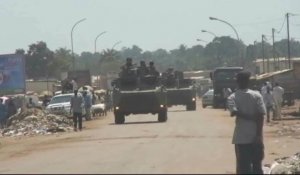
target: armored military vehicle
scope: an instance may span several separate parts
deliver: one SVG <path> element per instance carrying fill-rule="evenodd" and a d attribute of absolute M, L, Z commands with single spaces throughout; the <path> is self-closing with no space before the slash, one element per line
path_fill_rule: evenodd
<path fill-rule="evenodd" d="M 167 121 L 167 95 L 166 91 L 160 83 L 160 77 L 151 75 L 139 76 L 137 69 L 131 69 L 119 75 L 119 78 L 115 79 L 112 83 L 113 89 L 113 103 L 115 119 L 115 124 L 123 124 L 125 121 L 125 116 L 132 114 L 147 114 L 149 113 L 154 114 L 158 114 L 158 121 L 163 122 Z"/>
<path fill-rule="evenodd" d="M 174 105 L 184 105 L 186 106 L 186 110 L 191 111 L 196 110 L 196 88 L 194 84 L 192 79 L 184 79 L 183 74 L 183 72 L 177 71 L 175 71 L 174 74 L 170 72 L 164 73 L 163 76 L 163 84 L 167 90 L 167 96 L 168 106 L 170 107 Z"/>

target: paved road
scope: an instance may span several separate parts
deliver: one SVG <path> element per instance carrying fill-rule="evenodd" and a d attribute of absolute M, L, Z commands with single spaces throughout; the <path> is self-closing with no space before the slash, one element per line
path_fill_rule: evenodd
<path fill-rule="evenodd" d="M 184 107 L 176 107 L 169 109 L 169 117 L 167 123 L 157 123 L 157 116 L 149 115 L 130 116 L 126 118 L 126 124 L 120 125 L 114 125 L 112 115 L 100 120 L 95 120 L 84 123 L 86 128 L 83 132 L 69 133 L 59 136 L 52 136 L 32 138 L 18 141 L 18 144 L 12 144 L 0 150 L 0 173 L 234 173 L 235 164 L 234 149 L 231 140 L 234 124 L 234 120 L 227 115 L 223 110 L 203 109 L 199 105 L 197 111 L 186 112 Z"/>
<path fill-rule="evenodd" d="M 221 173 L 232 172 L 234 168 L 234 157 L 232 145 L 230 144 L 232 131 L 232 121 L 228 119 L 226 115 L 221 116 L 219 111 L 210 109 L 199 109 L 196 111 L 186 112 L 184 107 L 175 107 L 169 109 L 169 117 L 167 123 L 157 123 L 157 117 L 153 115 L 146 115 L 130 116 L 126 118 L 126 124 L 122 125 L 114 125 L 112 115 L 101 121 L 92 121 L 85 126 L 93 128 L 79 133 L 72 133 L 67 136 L 53 140 L 43 144 L 38 144 L 35 149 L 12 156 L 5 160 L 0 161 L 0 173 Z M 94 125 L 101 123 L 103 124 L 98 127 Z"/>

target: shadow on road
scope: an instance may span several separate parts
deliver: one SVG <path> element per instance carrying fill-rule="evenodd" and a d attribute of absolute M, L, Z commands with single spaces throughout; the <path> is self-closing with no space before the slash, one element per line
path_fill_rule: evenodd
<path fill-rule="evenodd" d="M 160 123 L 162 122 L 154 121 L 142 121 L 138 122 L 125 122 L 124 124 L 120 124 L 110 123 L 110 125 L 123 125 L 138 124 L 149 124 Z"/>

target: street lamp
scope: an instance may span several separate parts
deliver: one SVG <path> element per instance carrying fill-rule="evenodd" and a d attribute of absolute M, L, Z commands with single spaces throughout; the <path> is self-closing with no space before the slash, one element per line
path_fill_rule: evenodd
<path fill-rule="evenodd" d="M 240 40 L 240 39 L 236 29 L 232 26 L 234 25 L 232 25 L 228 22 L 214 17 L 209 17 L 210 20 L 215 20 L 225 23 L 231 27 L 234 31 L 238 40 L 239 42 Z"/>
<path fill-rule="evenodd" d="M 201 39 L 197 39 L 197 41 L 208 43 L 207 41 Z"/>
<path fill-rule="evenodd" d="M 97 35 L 97 37 L 95 39 L 95 43 L 94 44 L 95 48 L 95 52 L 96 54 L 97 46 L 97 41 L 100 36 L 106 33 L 106 31 L 103 32 Z"/>
<path fill-rule="evenodd" d="M 73 66 L 73 72 L 75 69 L 75 60 L 73 46 L 73 31 L 76 26 L 80 23 L 86 20 L 86 18 L 84 18 L 80 20 L 75 23 L 72 28 L 71 33 L 71 44 L 72 52 Z"/>
<path fill-rule="evenodd" d="M 216 20 L 224 23 L 230 26 L 234 31 L 236 35 L 238 41 L 240 41 L 240 39 L 237 31 L 233 26 L 233 25 L 226 21 L 213 17 L 209 17 L 210 20 Z M 239 54 L 241 54 L 239 50 L 240 50 L 238 47 L 238 56 L 242 56 Z M 241 62 L 242 60 L 242 66 L 244 66 L 244 59 L 242 58 Z"/>
<path fill-rule="evenodd" d="M 206 33 L 208 33 L 212 35 L 216 38 L 217 37 L 216 34 L 215 34 L 212 32 L 205 30 L 201 30 L 201 32 Z"/>
<path fill-rule="evenodd" d="M 43 58 L 46 62 L 46 77 L 47 91 L 47 95 L 49 95 L 49 84 L 48 86 L 49 82 L 48 84 L 49 80 L 49 76 L 48 73 L 49 75 L 48 68 L 48 58 L 47 57 L 43 57 Z"/>
<path fill-rule="evenodd" d="M 113 46 L 111 50 L 113 50 L 116 46 L 122 42 L 123 41 L 120 41 L 116 42 Z"/>

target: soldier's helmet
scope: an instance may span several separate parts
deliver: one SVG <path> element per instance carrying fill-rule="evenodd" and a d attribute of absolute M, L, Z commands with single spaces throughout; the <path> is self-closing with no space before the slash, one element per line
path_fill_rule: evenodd
<path fill-rule="evenodd" d="M 145 66 L 146 65 L 145 61 L 140 61 L 140 66 Z"/>
<path fill-rule="evenodd" d="M 132 62 L 132 58 L 128 57 L 127 59 L 126 57 L 126 62 Z"/>
<path fill-rule="evenodd" d="M 153 66 L 154 64 L 153 60 L 152 62 L 151 60 L 149 63 L 150 66 Z"/>

